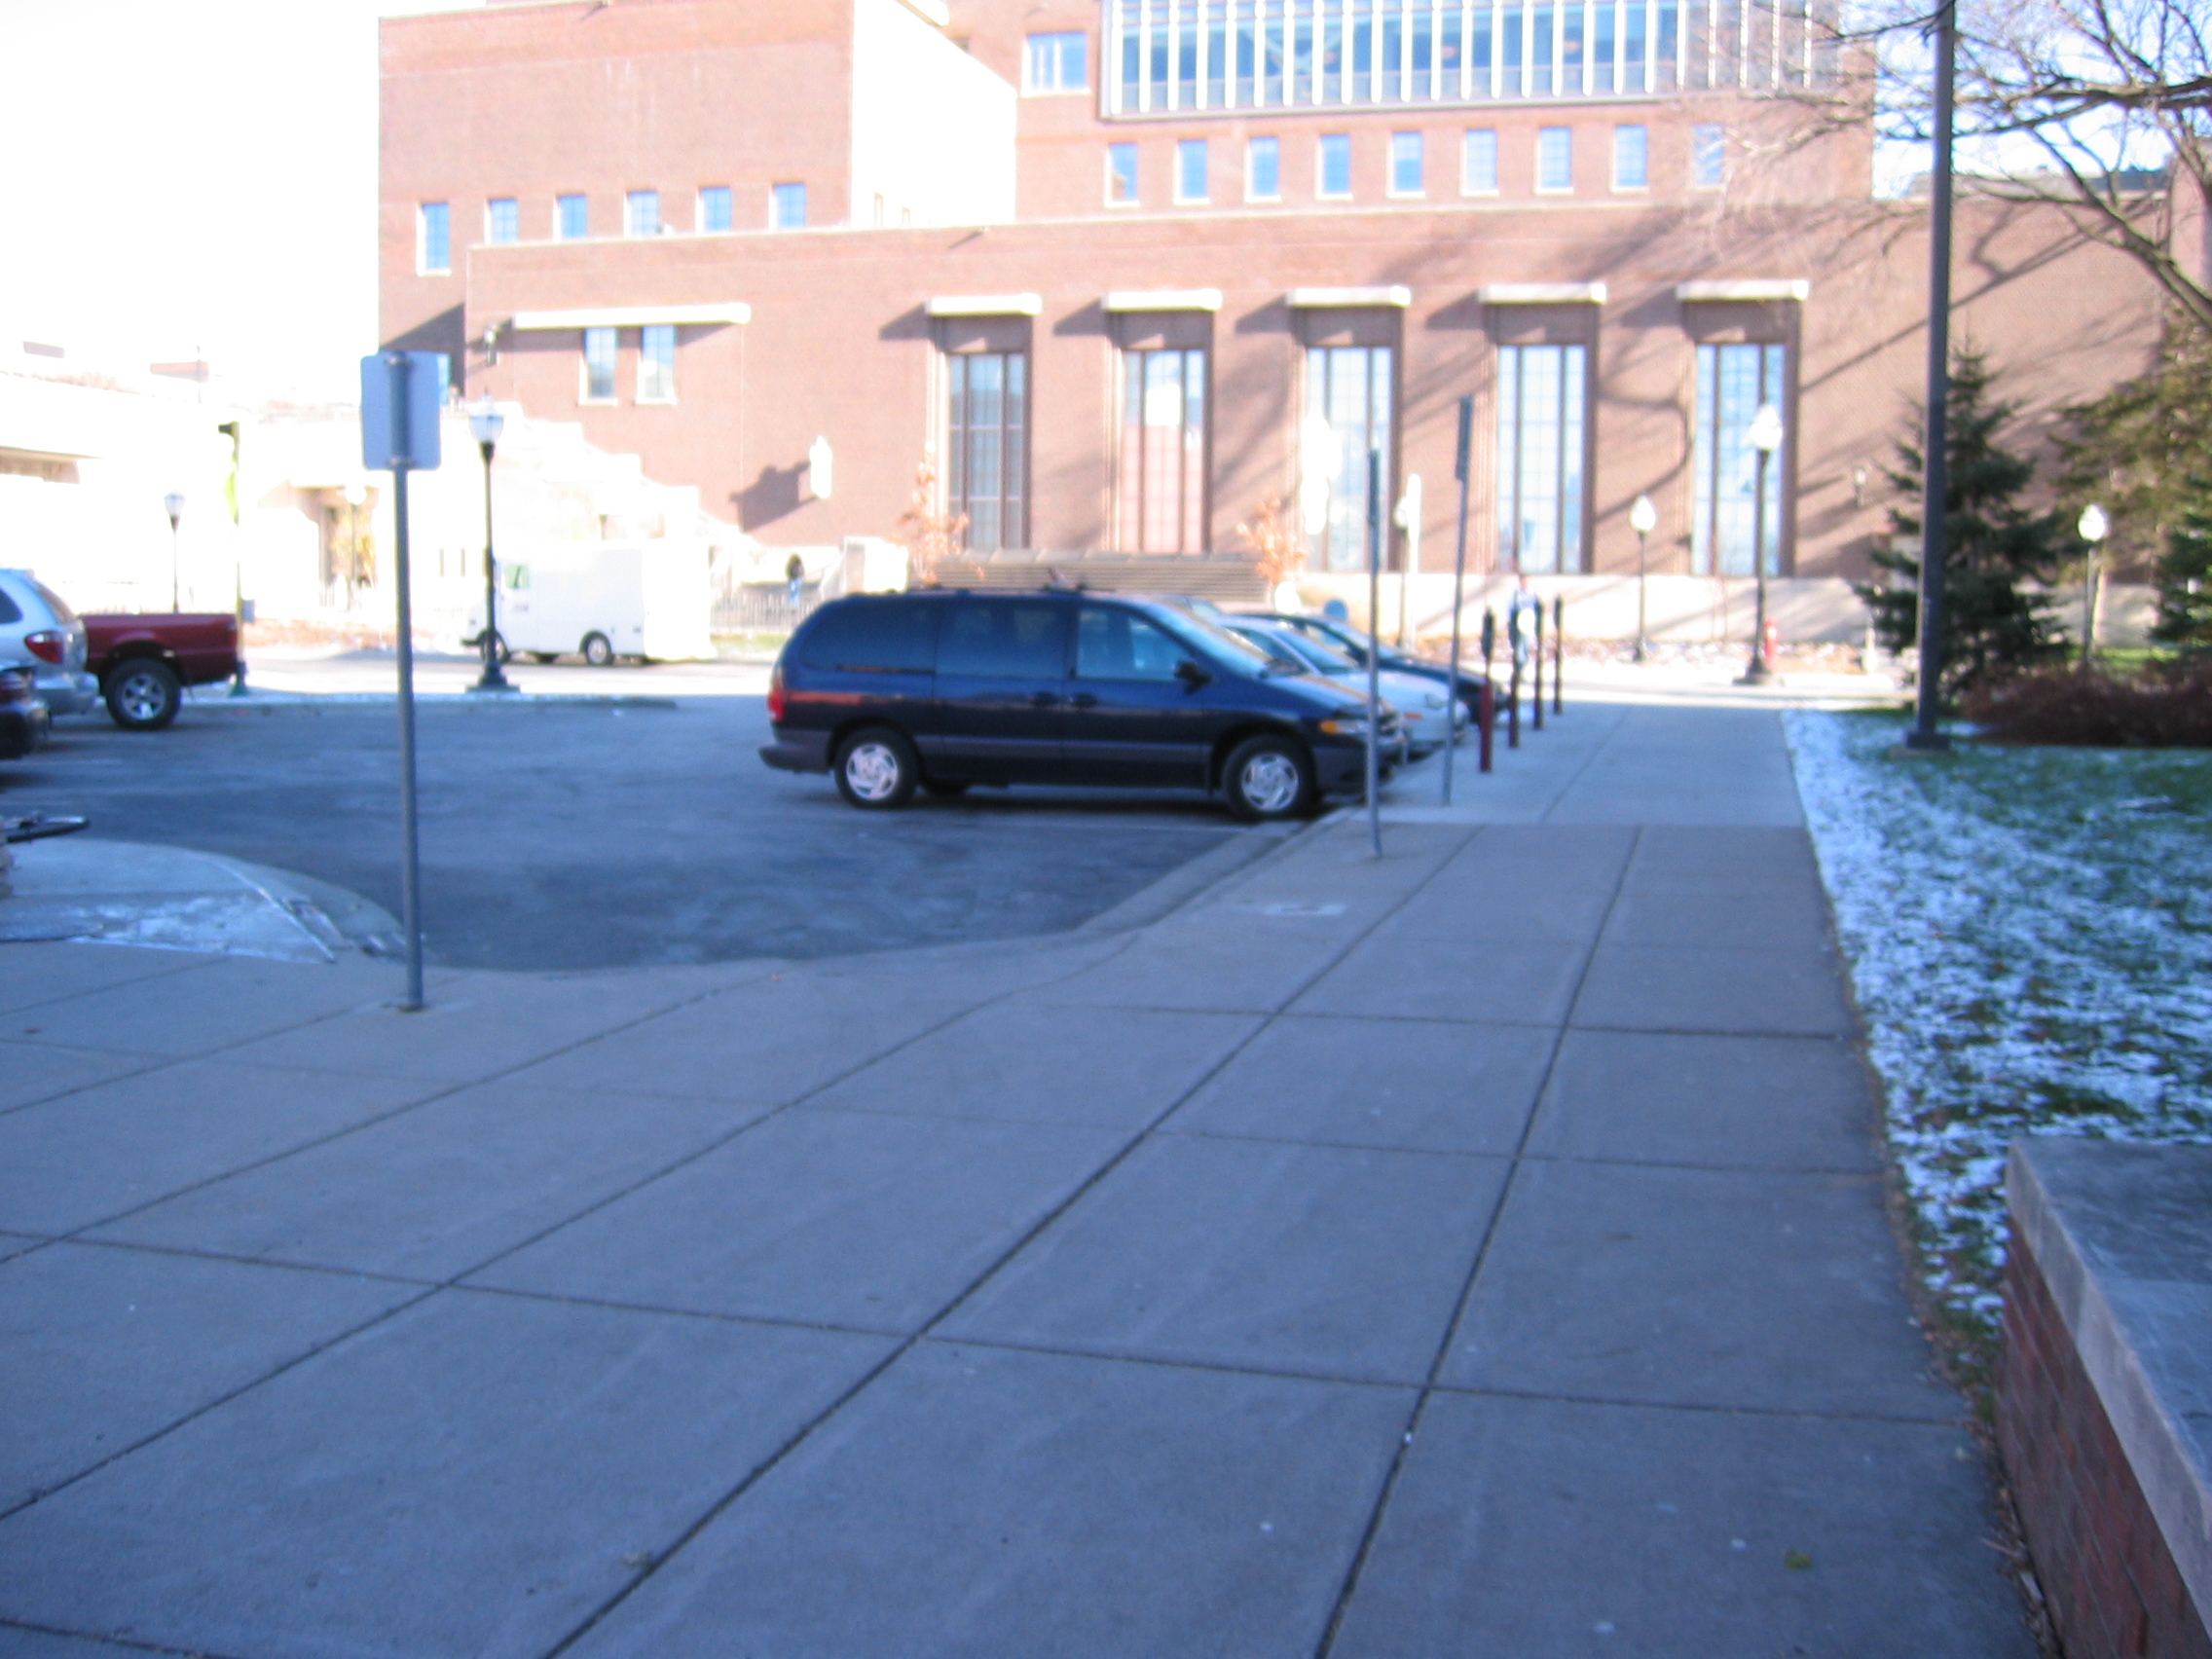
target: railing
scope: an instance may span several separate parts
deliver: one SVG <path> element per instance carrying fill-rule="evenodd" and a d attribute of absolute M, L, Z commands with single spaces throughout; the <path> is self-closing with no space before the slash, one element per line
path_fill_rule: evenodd
<path fill-rule="evenodd" d="M 791 632 L 821 604 L 820 583 L 804 584 L 795 607 L 791 600 L 787 582 L 735 584 L 717 595 L 711 613 L 711 631 L 719 635 Z"/>

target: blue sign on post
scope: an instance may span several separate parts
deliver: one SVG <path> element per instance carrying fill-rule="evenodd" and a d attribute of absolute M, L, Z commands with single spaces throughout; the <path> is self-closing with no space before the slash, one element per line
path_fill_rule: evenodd
<path fill-rule="evenodd" d="M 416 351 L 386 351 L 361 358 L 361 425 L 364 466 L 370 470 L 392 471 L 436 469 L 440 463 L 440 416 L 448 397 L 449 358 L 443 353 Z"/>

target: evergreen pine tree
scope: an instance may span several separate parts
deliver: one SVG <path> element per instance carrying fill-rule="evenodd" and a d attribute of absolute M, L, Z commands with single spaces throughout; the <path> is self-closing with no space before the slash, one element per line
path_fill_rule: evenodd
<path fill-rule="evenodd" d="M 2197 506 L 2187 509 L 2169 537 L 2168 546 L 2157 567 L 2157 617 L 2150 633 L 2153 641 L 2179 648 L 2185 655 L 2212 651 L 2212 507 Z M 2199 481 L 2198 493 L 2212 498 L 2212 493 Z"/>
<path fill-rule="evenodd" d="M 2033 479 L 2036 462 L 2000 446 L 1997 435 L 2014 419 L 2016 408 L 1990 396 L 1994 375 L 1982 353 L 1963 349 L 1954 358 L 1947 400 L 1945 566 L 1942 688 L 1947 697 L 2065 654 L 2050 621 L 2051 599 L 2026 583 L 2050 583 L 2073 541 L 2058 511 L 2033 515 L 2017 499 Z M 1890 587 L 1863 585 L 1857 590 L 1874 616 L 1878 641 L 1893 653 L 1907 654 L 1917 645 L 1920 564 L 1916 554 L 1878 547 L 1872 561 L 1896 579 Z M 1914 508 L 1893 508 L 1889 516 L 1897 537 L 1920 541 L 1924 461 L 1917 423 L 1897 444 L 1899 464 L 1886 472 L 1892 485 Z"/>

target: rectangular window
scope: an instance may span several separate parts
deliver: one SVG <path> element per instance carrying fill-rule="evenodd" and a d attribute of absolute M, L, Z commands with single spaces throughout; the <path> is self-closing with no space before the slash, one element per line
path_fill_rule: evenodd
<path fill-rule="evenodd" d="M 1318 197 L 1335 199 L 1348 198 L 1351 194 L 1351 162 L 1350 139 L 1346 134 L 1323 135 L 1318 142 Z"/>
<path fill-rule="evenodd" d="M 1252 138 L 1248 143 L 1246 195 L 1248 200 L 1272 202 L 1280 200 L 1279 154 L 1279 140 L 1272 136 Z"/>
<path fill-rule="evenodd" d="M 451 235 L 449 206 L 446 203 L 423 203 L 419 209 L 419 246 L 418 271 L 423 274 L 445 274 L 451 271 Z"/>
<path fill-rule="evenodd" d="M 1205 550 L 1204 500 L 1206 482 L 1205 409 L 1205 352 L 1198 350 L 1128 350 L 1123 354 L 1124 388 L 1118 490 L 1120 548 L 1131 552 L 1198 553 Z"/>
<path fill-rule="evenodd" d="M 625 204 L 625 233 L 632 238 L 648 238 L 658 236 L 661 230 L 660 204 L 658 191 L 638 191 L 627 194 Z"/>
<path fill-rule="evenodd" d="M 573 194 L 557 197 L 557 215 L 556 230 L 558 238 L 563 240 L 585 240 L 589 234 L 588 202 L 584 195 Z"/>
<path fill-rule="evenodd" d="M 733 196 L 729 186 L 711 186 L 700 189 L 698 201 L 697 225 L 700 232 L 711 234 L 731 232 L 734 228 Z"/>
<path fill-rule="evenodd" d="M 1614 128 L 1613 166 L 1613 189 L 1626 191 L 1648 189 L 1648 130 L 1643 125 L 1624 125 Z"/>
<path fill-rule="evenodd" d="M 1762 484 L 1757 453 L 1749 440 L 1753 418 L 1762 404 L 1771 404 L 1787 418 L 1786 349 L 1779 345 L 1698 345 L 1696 424 L 1693 438 L 1694 490 L 1693 565 L 1696 574 L 1751 575 L 1753 571 L 1751 548 L 1758 545 L 1768 574 L 1781 574 L 1783 493 L 1788 436 L 1767 463 Z"/>
<path fill-rule="evenodd" d="M 616 393 L 617 329 L 610 327 L 591 327 L 584 329 L 581 402 L 613 402 Z"/>
<path fill-rule="evenodd" d="M 1615 80 L 1615 8 L 1610 4 L 1599 4 L 1593 19 L 1592 69 L 1592 91 L 1602 93 L 1613 92 Z"/>
<path fill-rule="evenodd" d="M 1498 146 L 1496 130 L 1487 129 L 1468 129 L 1464 134 L 1462 162 L 1462 193 L 1467 194 L 1496 194 L 1498 189 Z"/>
<path fill-rule="evenodd" d="M 1696 124 L 1692 129 L 1692 185 L 1701 188 L 1719 188 L 1725 184 L 1725 139 L 1723 127 L 1717 124 Z"/>
<path fill-rule="evenodd" d="M 1035 34 L 1027 35 L 1026 91 L 1031 93 L 1078 92 L 1088 89 L 1087 34 L 1081 31 Z"/>
<path fill-rule="evenodd" d="M 1175 198 L 1178 203 L 1202 203 L 1207 200 L 1208 184 L 1208 142 L 1202 138 L 1178 141 L 1176 157 L 1176 181 Z"/>
<path fill-rule="evenodd" d="M 949 406 L 947 493 L 950 511 L 968 518 L 964 546 L 978 553 L 1026 545 L 1024 492 L 1026 423 L 1026 354 L 1021 352 L 956 353 L 948 358 Z"/>
<path fill-rule="evenodd" d="M 1137 146 L 1132 142 L 1111 143 L 1107 148 L 1108 166 L 1107 198 L 1109 204 L 1135 205 L 1138 202 Z"/>
<path fill-rule="evenodd" d="M 807 186 L 803 183 L 778 183 L 772 187 L 772 228 L 778 231 L 803 229 L 807 224 Z"/>
<path fill-rule="evenodd" d="M 1538 133 L 1536 189 L 1541 192 L 1570 192 L 1573 186 L 1572 167 L 1572 129 L 1553 127 L 1541 129 Z"/>
<path fill-rule="evenodd" d="M 1420 196 L 1424 191 L 1423 139 L 1420 131 L 1394 132 L 1391 137 L 1391 194 L 1399 196 Z"/>
<path fill-rule="evenodd" d="M 494 199 L 487 203 L 486 228 L 486 240 L 494 244 L 513 243 L 519 240 L 519 204 L 514 199 Z"/>
<path fill-rule="evenodd" d="M 674 325 L 654 324 L 642 327 L 638 379 L 638 400 L 642 403 L 672 403 L 676 401 L 676 358 L 677 331 Z"/>
<path fill-rule="evenodd" d="M 1306 412 L 1301 438 L 1302 502 L 1309 523 L 1318 518 L 1322 528 L 1309 538 L 1320 569 L 1355 572 L 1366 569 L 1369 453 L 1380 452 L 1382 488 L 1387 499 L 1392 476 L 1392 353 L 1389 348 L 1310 348 L 1307 353 Z"/>
<path fill-rule="evenodd" d="M 1498 568 L 1514 571 L 1571 571 L 1580 569 L 1583 543 L 1586 350 L 1582 346 L 1509 346 L 1499 348 L 1497 392 L 1499 418 L 1496 455 Z"/>

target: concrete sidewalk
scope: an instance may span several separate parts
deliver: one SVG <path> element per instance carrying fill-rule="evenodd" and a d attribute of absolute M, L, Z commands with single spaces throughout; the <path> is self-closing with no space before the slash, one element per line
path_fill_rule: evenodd
<path fill-rule="evenodd" d="M 569 976 L 435 975 L 428 1014 L 391 1013 L 394 971 L 357 957 L 315 966 L 54 943 L 0 951 L 0 1655 L 94 1659 L 101 1642 L 257 1659 L 311 1655 L 866 1656 L 2031 1655 L 1959 1399 L 1931 1381 L 1885 1212 L 1872 1107 L 1774 713 L 1580 706 L 1436 814 L 1423 768 L 1399 783 L 1380 862 L 1356 818 L 1325 824 L 1146 927 L 787 967 L 772 963 Z"/>

